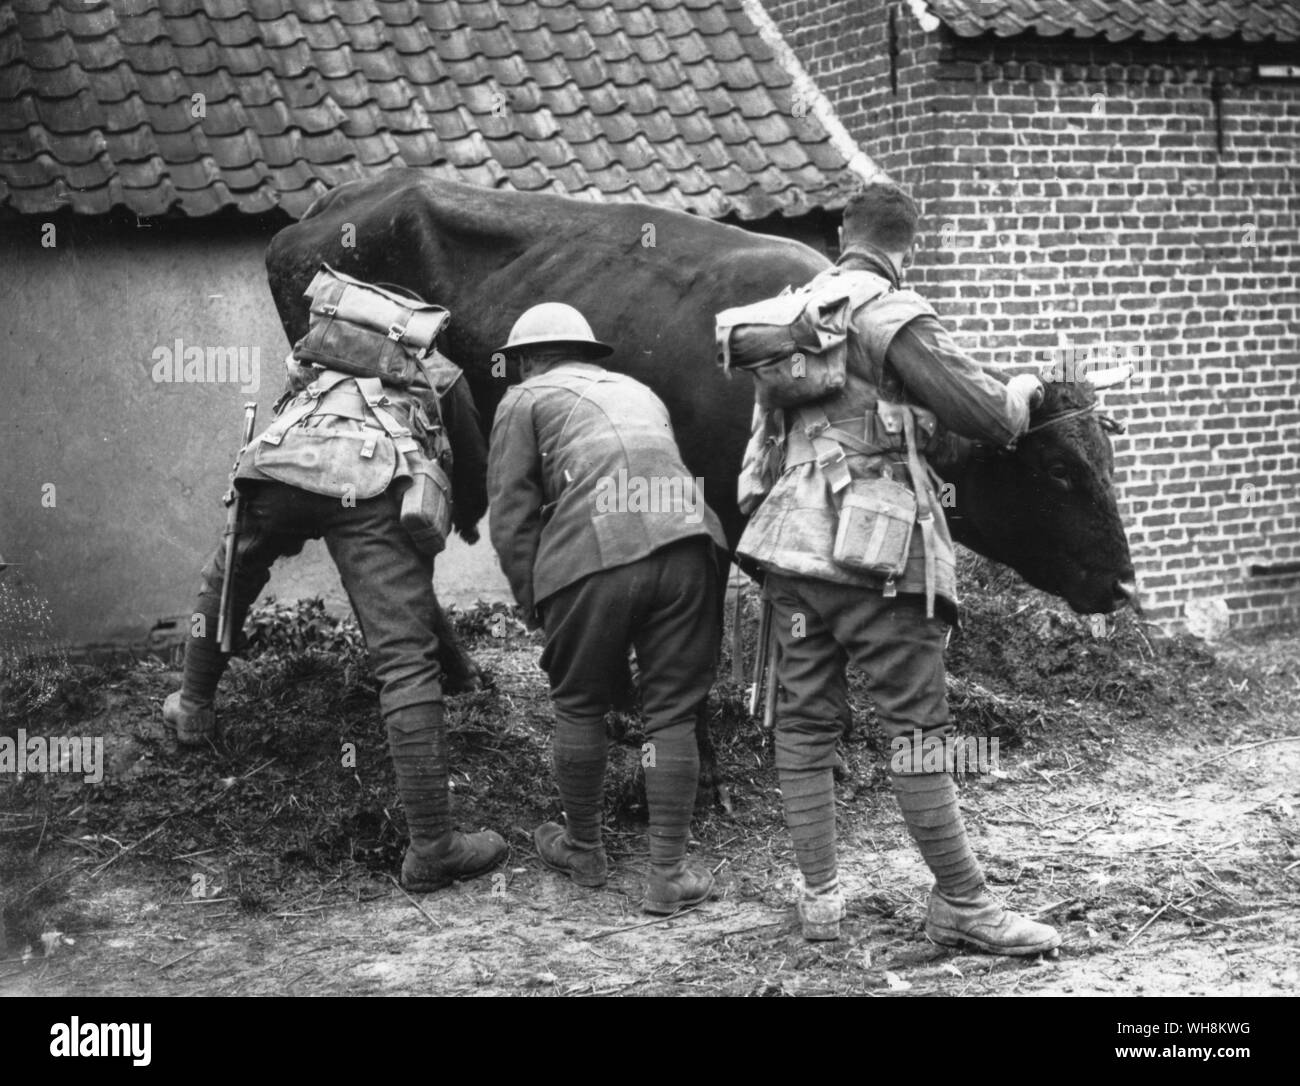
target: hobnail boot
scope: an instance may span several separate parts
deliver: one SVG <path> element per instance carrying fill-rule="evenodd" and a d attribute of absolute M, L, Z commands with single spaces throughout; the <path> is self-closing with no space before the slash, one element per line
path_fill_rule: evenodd
<path fill-rule="evenodd" d="M 552 870 L 569 875 L 576 884 L 590 888 L 602 887 L 607 882 L 607 857 L 602 845 L 584 847 L 570 839 L 564 826 L 553 822 L 548 822 L 538 826 L 534 832 L 534 841 L 541 859 Z"/>
<path fill-rule="evenodd" d="M 508 848 L 502 837 L 492 830 L 466 834 L 458 830 L 452 830 L 433 840 L 413 840 L 405 853 L 400 882 L 405 889 L 416 892 L 429 892 L 448 886 L 454 881 L 472 878 L 485 873 L 498 865 L 507 854 Z"/>
<path fill-rule="evenodd" d="M 945 946 L 957 946 L 964 943 L 989 953 L 1012 956 L 1030 956 L 1044 953 L 1060 946 L 1060 934 L 1053 927 L 1029 919 L 1008 909 L 985 888 L 970 902 L 953 902 L 946 898 L 936 888 L 931 891 L 925 929 L 927 936 L 935 943 Z"/>
<path fill-rule="evenodd" d="M 642 907 L 644 912 L 657 915 L 670 915 L 679 910 L 699 903 L 707 899 L 712 891 L 714 880 L 712 874 L 701 868 L 690 866 L 684 860 L 670 868 L 652 870 Z"/>

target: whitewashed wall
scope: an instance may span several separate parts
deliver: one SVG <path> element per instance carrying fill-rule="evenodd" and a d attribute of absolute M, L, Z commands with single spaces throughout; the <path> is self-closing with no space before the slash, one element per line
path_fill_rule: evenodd
<path fill-rule="evenodd" d="M 240 228 L 195 230 L 160 226 L 110 230 L 77 240 L 56 232 L 54 248 L 41 247 L 36 227 L 21 229 L 0 231 L 0 554 L 11 568 L 1 576 L 18 578 L 48 599 L 54 634 L 75 644 L 137 639 L 161 617 L 188 612 L 202 563 L 219 538 L 224 515 L 220 499 L 237 445 L 244 399 L 257 399 L 261 426 L 282 386 L 287 345 L 267 287 L 262 261 L 267 237 Z M 245 396 L 237 384 L 155 382 L 156 347 L 172 348 L 178 336 L 187 347 L 231 347 L 260 352 L 260 389 Z M 439 561 L 435 581 L 444 601 L 464 603 L 510 596 L 485 536 L 473 549 L 456 540 Z M 279 567 L 268 591 L 284 598 L 317 594 L 346 607 L 340 583 L 322 544 L 314 543 Z"/>

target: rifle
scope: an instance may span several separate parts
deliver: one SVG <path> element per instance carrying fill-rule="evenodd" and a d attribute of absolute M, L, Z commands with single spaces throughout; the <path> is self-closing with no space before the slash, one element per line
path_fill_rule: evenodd
<path fill-rule="evenodd" d="M 217 637 L 222 653 L 229 654 L 233 652 L 234 631 L 231 611 L 233 607 L 233 569 L 242 503 L 242 499 L 235 482 L 243 452 L 252 440 L 257 408 L 256 401 L 244 404 L 244 419 L 243 438 L 230 473 L 230 486 L 223 499 L 227 509 L 226 523 L 223 535 L 225 545 L 223 582 L 218 620 Z"/>
<path fill-rule="evenodd" d="M 773 627 L 773 605 L 765 598 L 761 604 L 759 629 L 755 660 L 754 679 L 750 694 L 749 713 L 752 718 L 759 714 L 761 690 L 762 706 L 761 730 L 770 731 L 774 728 L 775 705 L 777 688 L 777 673 L 775 663 L 775 631 Z"/>
<path fill-rule="evenodd" d="M 762 730 L 766 732 L 773 732 L 775 723 L 775 713 L 778 683 L 778 675 L 777 662 L 779 658 L 779 648 L 776 641 L 775 628 L 770 635 L 768 650 L 768 668 L 766 680 L 763 717 L 761 723 Z"/>

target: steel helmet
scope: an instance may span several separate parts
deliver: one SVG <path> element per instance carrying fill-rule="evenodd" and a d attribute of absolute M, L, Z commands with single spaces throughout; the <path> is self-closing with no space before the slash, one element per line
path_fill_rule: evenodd
<path fill-rule="evenodd" d="M 595 338 L 589 323 L 577 309 L 564 303 L 548 302 L 532 306 L 517 319 L 510 332 L 507 342 L 500 350 L 507 352 L 530 346 L 555 345 L 567 345 L 580 346 L 589 357 L 603 357 L 612 353 L 613 348 Z"/>

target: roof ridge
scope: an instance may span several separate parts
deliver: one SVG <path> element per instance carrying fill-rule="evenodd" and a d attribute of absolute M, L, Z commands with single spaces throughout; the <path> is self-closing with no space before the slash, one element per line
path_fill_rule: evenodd
<path fill-rule="evenodd" d="M 808 73 L 782 35 L 760 0 L 739 0 L 740 5 L 753 24 L 758 35 L 773 52 L 793 79 L 795 89 L 794 96 L 802 98 L 826 131 L 831 142 L 846 160 L 848 169 L 864 182 L 886 177 L 884 170 L 861 149 L 839 119 L 831 103 Z"/>

